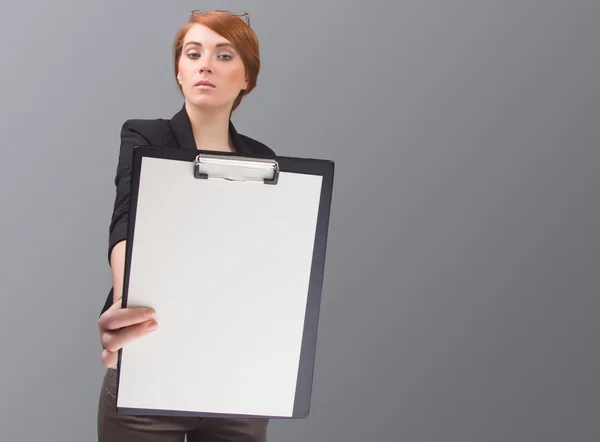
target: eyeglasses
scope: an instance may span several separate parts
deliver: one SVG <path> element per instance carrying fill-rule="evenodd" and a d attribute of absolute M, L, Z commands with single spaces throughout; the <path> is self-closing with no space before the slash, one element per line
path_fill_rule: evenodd
<path fill-rule="evenodd" d="M 250 23 L 249 14 L 246 12 L 235 11 L 223 10 L 192 10 L 190 14 L 189 20 L 191 21 L 195 14 L 201 14 L 207 12 L 222 12 L 230 14 L 237 17 L 241 19 L 250 27 Z"/>

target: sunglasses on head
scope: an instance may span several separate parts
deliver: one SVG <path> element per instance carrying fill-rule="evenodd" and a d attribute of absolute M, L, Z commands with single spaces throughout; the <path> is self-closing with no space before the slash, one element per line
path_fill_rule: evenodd
<path fill-rule="evenodd" d="M 209 12 L 222 12 L 230 14 L 241 19 L 249 26 L 250 26 L 249 14 L 246 12 L 233 11 L 225 10 L 192 10 L 190 14 L 189 20 L 191 21 L 194 16 L 195 15 L 204 13 Z"/>

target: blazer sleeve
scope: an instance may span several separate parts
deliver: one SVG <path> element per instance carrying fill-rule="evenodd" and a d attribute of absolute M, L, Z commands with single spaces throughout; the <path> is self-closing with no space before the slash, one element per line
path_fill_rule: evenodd
<path fill-rule="evenodd" d="M 131 173 L 133 161 L 133 154 L 135 146 L 150 144 L 147 139 L 140 131 L 140 125 L 134 120 L 126 120 L 122 126 L 120 135 L 121 141 L 117 167 L 114 182 L 116 189 L 116 193 L 112 215 L 109 228 L 108 260 L 110 265 L 110 259 L 111 253 L 115 245 L 121 241 L 126 240 L 129 214 L 130 189 L 131 181 Z"/>

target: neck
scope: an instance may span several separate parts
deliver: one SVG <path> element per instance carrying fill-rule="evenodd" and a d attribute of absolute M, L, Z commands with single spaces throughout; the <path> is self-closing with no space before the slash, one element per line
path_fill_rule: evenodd
<path fill-rule="evenodd" d="M 207 111 L 199 108 L 186 102 L 185 106 L 191 125 L 197 149 L 211 151 L 222 151 L 229 152 L 233 151 L 233 146 L 229 134 L 229 129 L 230 113 L 228 109 Z"/>

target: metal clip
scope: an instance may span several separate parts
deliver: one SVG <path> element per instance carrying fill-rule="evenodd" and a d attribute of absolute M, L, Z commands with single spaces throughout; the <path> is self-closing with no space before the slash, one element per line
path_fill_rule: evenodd
<path fill-rule="evenodd" d="M 258 158 L 204 154 L 199 154 L 194 161 L 194 176 L 199 179 L 220 178 L 232 181 L 261 181 L 267 184 L 277 184 L 279 173 L 279 166 L 276 160 Z"/>

